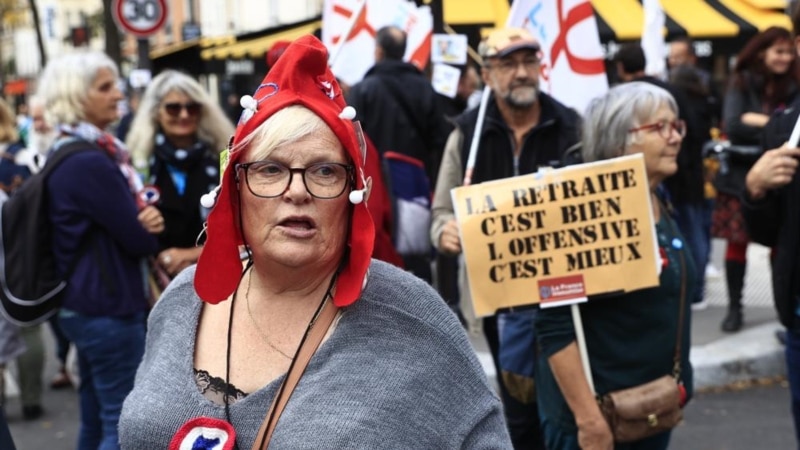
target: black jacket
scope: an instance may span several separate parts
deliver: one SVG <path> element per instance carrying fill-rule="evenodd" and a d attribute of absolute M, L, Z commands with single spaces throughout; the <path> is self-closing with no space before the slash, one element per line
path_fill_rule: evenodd
<path fill-rule="evenodd" d="M 743 193 L 742 209 L 750 237 L 754 241 L 774 248 L 772 266 L 772 278 L 774 302 L 781 323 L 788 328 L 800 331 L 800 320 L 795 313 L 797 296 L 800 292 L 800 277 L 798 271 L 800 260 L 800 174 L 796 173 L 790 184 L 782 188 L 769 192 L 765 198 L 755 202 Z M 800 100 L 796 100 L 788 109 L 775 114 L 764 128 L 762 147 L 766 150 L 778 147 L 787 141 L 800 112 Z"/>
<path fill-rule="evenodd" d="M 432 182 L 438 171 L 438 167 L 447 137 L 451 129 L 446 120 L 438 97 L 427 78 L 413 65 L 401 61 L 386 60 L 379 62 L 368 71 L 362 81 L 352 87 L 347 98 L 348 104 L 354 107 L 365 132 L 375 145 L 381 155 L 388 151 L 393 151 L 414 157 L 425 162 Z"/>
<path fill-rule="evenodd" d="M 513 145 L 513 133 L 503 119 L 492 94 L 488 102 L 472 179 L 473 184 L 485 181 L 510 177 L 519 174 L 533 173 L 541 166 L 559 167 L 565 164 L 563 159 L 568 150 L 580 143 L 580 118 L 577 113 L 546 94 L 540 93 L 538 99 L 541 106 L 540 122 L 525 136 L 520 154 L 518 172 L 514 171 Z M 462 162 L 466 166 L 470 146 L 475 130 L 478 112 L 478 107 L 467 112 L 456 118 L 456 123 L 464 136 L 462 150 Z"/>

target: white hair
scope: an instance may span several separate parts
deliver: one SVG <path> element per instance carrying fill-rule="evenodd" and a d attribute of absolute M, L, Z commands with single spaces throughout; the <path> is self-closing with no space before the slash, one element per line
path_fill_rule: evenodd
<path fill-rule="evenodd" d="M 63 124 L 74 125 L 85 119 L 85 102 L 88 92 L 101 69 L 109 69 L 117 78 L 119 74 L 117 66 L 106 54 L 96 51 L 82 51 L 63 55 L 49 61 L 38 81 L 38 89 L 36 95 L 41 98 L 46 107 L 45 120 L 55 127 Z"/>
<path fill-rule="evenodd" d="M 673 96 L 664 89 L 649 83 L 637 81 L 620 84 L 612 88 L 605 94 L 595 98 L 590 102 L 584 115 L 583 130 L 582 155 L 584 162 L 603 160 L 623 155 L 629 146 L 637 141 L 628 131 L 641 125 L 641 121 L 650 119 L 662 106 L 668 106 L 677 116 L 678 108 Z"/>

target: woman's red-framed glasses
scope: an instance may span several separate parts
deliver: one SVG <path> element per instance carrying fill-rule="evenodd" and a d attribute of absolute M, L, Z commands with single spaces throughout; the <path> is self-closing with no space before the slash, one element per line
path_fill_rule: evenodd
<path fill-rule="evenodd" d="M 686 125 L 685 121 L 678 119 L 679 120 L 669 121 L 664 120 L 657 122 L 640 126 L 635 128 L 629 129 L 627 133 L 632 133 L 640 131 L 649 131 L 653 130 L 657 131 L 663 138 L 668 140 L 671 136 L 672 130 L 674 130 L 683 138 L 686 134 Z"/>

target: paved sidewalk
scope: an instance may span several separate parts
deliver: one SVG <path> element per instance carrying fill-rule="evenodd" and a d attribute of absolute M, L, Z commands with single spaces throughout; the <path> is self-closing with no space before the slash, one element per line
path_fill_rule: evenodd
<path fill-rule="evenodd" d="M 727 309 L 727 289 L 724 276 L 724 260 L 725 242 L 715 239 L 712 243 L 711 264 L 720 271 L 717 277 L 706 277 L 706 299 L 709 305 L 706 309 L 692 312 L 692 339 L 691 358 L 695 371 L 695 388 L 700 390 L 723 386 L 743 381 L 784 376 L 786 370 L 782 347 L 775 336 L 775 331 L 781 328 L 773 307 L 769 260 L 769 249 L 752 243 L 748 249 L 748 265 L 745 283 L 744 302 L 745 325 L 739 333 L 728 334 L 721 331 L 720 326 Z M 483 335 L 470 333 L 470 337 L 487 374 L 492 381 L 496 375 Z"/>

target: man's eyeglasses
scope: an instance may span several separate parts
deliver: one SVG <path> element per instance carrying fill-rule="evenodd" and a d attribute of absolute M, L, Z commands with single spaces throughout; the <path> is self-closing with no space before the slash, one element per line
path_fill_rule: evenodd
<path fill-rule="evenodd" d="M 202 104 L 194 102 L 183 103 L 175 102 L 171 102 L 163 105 L 164 109 L 170 116 L 175 117 L 180 116 L 182 110 L 186 110 L 187 114 L 192 117 L 198 116 L 202 110 Z"/>
<path fill-rule="evenodd" d="M 628 133 L 632 133 L 640 131 L 657 131 L 666 141 L 671 137 L 672 130 L 674 130 L 683 138 L 686 134 L 686 125 L 683 120 L 665 121 L 666 120 L 644 125 L 634 128 L 628 130 Z"/>
<path fill-rule="evenodd" d="M 507 74 L 516 71 L 517 67 L 521 64 L 528 73 L 538 69 L 540 64 L 540 59 L 537 57 L 532 55 L 518 60 L 510 58 L 502 59 L 493 64 L 489 64 L 488 67 L 496 70 L 501 73 Z"/>
<path fill-rule="evenodd" d="M 291 184 L 293 175 L 296 172 L 301 174 L 305 187 L 309 194 L 316 198 L 323 199 L 330 199 L 339 197 L 353 180 L 354 166 L 339 163 L 327 162 L 313 164 L 305 168 L 291 168 L 281 163 L 273 161 L 260 161 L 236 164 L 237 182 L 239 169 L 244 170 L 246 184 L 253 195 L 264 198 L 272 198 L 277 197 L 285 193 Z"/>

